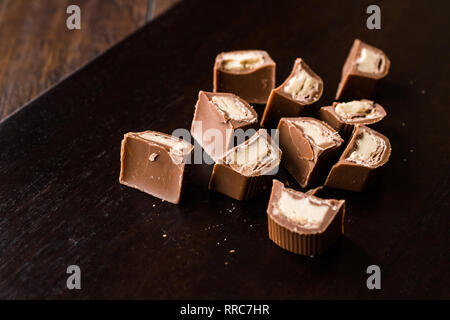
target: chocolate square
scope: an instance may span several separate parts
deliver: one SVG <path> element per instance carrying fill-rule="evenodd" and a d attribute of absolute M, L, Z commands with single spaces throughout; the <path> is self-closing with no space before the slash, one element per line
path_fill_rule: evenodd
<path fill-rule="evenodd" d="M 390 66 L 390 61 L 384 52 L 377 48 L 367 44 L 358 39 L 355 39 L 349 54 L 343 67 L 341 78 L 336 95 L 336 100 L 346 100 L 368 98 L 372 96 L 376 85 L 380 79 L 384 78 L 388 74 Z"/>
<path fill-rule="evenodd" d="M 233 94 L 227 93 L 214 93 L 199 91 L 198 100 L 195 107 L 195 111 L 193 121 L 191 127 L 191 134 L 202 147 L 209 156 L 216 161 L 218 158 L 222 157 L 233 144 L 235 139 L 244 141 L 246 130 L 257 127 L 257 114 L 253 108 L 243 99 Z M 256 130 L 252 132 L 247 132 L 248 137 L 253 134 Z M 242 129 L 236 136 L 235 134 L 237 129 Z"/>
<path fill-rule="evenodd" d="M 329 174 L 325 183 L 325 186 L 353 191 L 361 191 L 368 187 L 373 180 L 375 174 L 389 159 L 391 152 L 391 146 L 388 138 L 374 130 L 362 125 L 356 125 L 354 129 L 353 134 L 347 146 L 343 152 L 338 162 L 334 165 Z"/>
<path fill-rule="evenodd" d="M 175 204 L 179 203 L 182 190 L 186 159 L 191 154 L 193 147 L 190 143 L 176 137 L 162 133 L 153 131 L 146 131 L 137 133 L 131 132 L 124 135 L 121 148 L 121 170 L 119 180 L 120 183 L 139 190 L 161 199 Z"/>
<path fill-rule="evenodd" d="M 240 51 L 225 52 L 220 54 L 216 57 L 214 68 L 214 92 L 228 92 L 236 94 L 248 102 L 261 104 L 266 103 L 271 91 L 275 85 L 275 69 L 276 65 L 267 52 L 260 50 L 242 50 Z"/>
<path fill-rule="evenodd" d="M 261 193 L 270 187 L 272 175 L 277 173 L 282 151 L 276 145 L 265 130 L 261 129 L 245 142 L 229 150 L 214 166 L 208 188 L 222 193 L 237 200 L 243 200 L 251 198 Z"/>
<path fill-rule="evenodd" d="M 319 114 L 320 119 L 326 122 L 339 132 L 342 137 L 346 139 L 352 134 L 355 124 L 368 125 L 378 123 L 386 116 L 386 111 L 382 106 L 370 100 L 362 99 L 364 100 L 356 100 L 342 103 L 334 102 L 332 106 L 325 106 L 320 109 Z"/>
<path fill-rule="evenodd" d="M 339 156 L 339 151 L 343 141 L 337 132 L 327 124 L 314 118 L 304 117 L 299 117 L 295 118 L 282 118 L 278 124 L 280 149 L 283 153 L 282 164 L 303 188 L 316 184 L 323 183 L 330 169 Z"/>
<path fill-rule="evenodd" d="M 311 105 L 318 101 L 322 94 L 323 90 L 323 80 L 315 73 L 311 69 L 302 59 L 298 58 L 295 62 L 291 73 L 287 79 L 278 87 L 272 90 L 261 121 L 261 126 L 268 128 L 276 128 L 281 117 L 295 117 L 300 116 L 305 106 Z"/>
<path fill-rule="evenodd" d="M 287 188 L 278 180 L 273 180 L 273 186 L 267 210 L 268 226 L 269 238 L 277 245 L 282 248 L 291 252 L 312 257 L 324 253 L 344 232 L 345 200 L 323 199 L 317 197 L 310 192 L 306 193 Z"/>

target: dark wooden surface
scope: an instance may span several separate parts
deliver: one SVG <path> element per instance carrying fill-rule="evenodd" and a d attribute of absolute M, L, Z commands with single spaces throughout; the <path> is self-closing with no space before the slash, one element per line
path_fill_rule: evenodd
<path fill-rule="evenodd" d="M 450 146 L 448 142 L 450 89 L 448 53 L 450 49 L 447 15 L 450 9 L 448 2 L 423 4 L 416 1 L 382 2 L 382 31 L 370 31 L 365 28 L 367 2 L 257 1 L 234 2 L 221 6 L 215 1 L 186 1 L 150 24 L 0 124 L 0 298 L 267 298 L 282 299 L 337 298 L 449 298 L 449 162 Z M 320 105 L 330 104 L 335 93 L 342 65 L 355 36 L 385 50 L 392 61 L 391 73 L 378 89 L 376 99 L 389 113 L 380 131 L 391 139 L 393 150 L 391 159 L 375 185 L 364 194 L 327 190 L 328 195 L 347 200 L 346 235 L 323 256 L 313 259 L 292 254 L 277 247 L 268 239 L 266 218 L 267 194 L 251 201 L 238 202 L 206 189 L 211 166 L 195 166 L 195 173 L 189 180 L 184 200 L 178 207 L 118 184 L 120 143 L 124 132 L 150 129 L 170 132 L 177 128 L 189 128 L 198 90 L 211 90 L 213 57 L 223 50 L 258 48 L 267 50 L 277 63 L 277 84 L 287 76 L 296 57 L 303 57 L 324 80 L 325 90 Z M 366 267 L 372 264 L 380 265 L 382 273 L 382 290 L 371 291 L 366 288 Z M 82 290 L 66 290 L 66 267 L 72 264 L 80 265 L 82 272 Z M 282 169 L 278 177 L 298 187 Z"/>
<path fill-rule="evenodd" d="M 25 103 L 66 76 L 115 44 L 144 24 L 147 18 L 151 20 L 164 12 L 178 0 L 82 0 L 74 2 L 67 0 L 1 0 L 0 8 L 0 120 L 4 118 L 19 108 Z M 81 9 L 81 30 L 68 30 L 66 26 L 66 8 L 71 4 L 78 4 Z"/>

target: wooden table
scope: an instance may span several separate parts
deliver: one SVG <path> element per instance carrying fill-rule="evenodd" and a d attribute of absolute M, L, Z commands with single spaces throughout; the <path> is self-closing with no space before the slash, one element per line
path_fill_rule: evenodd
<path fill-rule="evenodd" d="M 0 120 L 17 110 L 24 104 L 109 48 L 143 25 L 146 21 L 156 18 L 178 1 L 174 0 L 80 0 L 75 3 L 81 7 L 82 21 L 82 30 L 70 31 L 66 28 L 66 9 L 74 1 L 58 0 L 1 0 L 0 8 Z"/>
<path fill-rule="evenodd" d="M 382 2 L 382 31 L 370 31 L 365 26 L 367 4 L 354 1 L 230 1 L 222 5 L 215 1 L 201 0 L 184 2 L 77 72 L 0 124 L 0 298 L 186 298 L 223 299 L 244 298 L 302 299 L 334 298 L 343 299 L 449 298 L 449 163 L 450 145 L 448 141 L 450 86 L 448 1 L 436 6 L 413 1 Z M 389 113 L 379 130 L 390 139 L 393 150 L 390 161 L 373 187 L 363 194 L 328 189 L 329 196 L 346 199 L 345 236 L 323 256 L 313 259 L 292 254 L 279 248 L 268 239 L 266 218 L 267 194 L 250 201 L 238 202 L 207 189 L 211 165 L 196 165 L 194 174 L 188 179 L 184 201 L 179 205 L 169 204 L 118 183 L 120 142 L 125 132 L 152 129 L 170 133 L 177 128 L 190 128 L 198 89 L 211 90 L 214 56 L 224 50 L 258 48 L 267 50 L 277 63 L 277 84 L 289 74 L 295 58 L 301 56 L 324 79 L 325 89 L 320 105 L 326 105 L 332 102 L 345 58 L 355 37 L 386 50 L 392 62 L 391 72 L 378 88 L 376 99 Z M 82 273 L 82 290 L 68 290 L 66 268 L 73 264 L 80 266 Z M 366 268 L 373 263 L 381 267 L 381 290 L 368 290 Z M 299 188 L 282 168 L 277 178 Z M 264 106 L 255 106 L 260 116 Z"/>

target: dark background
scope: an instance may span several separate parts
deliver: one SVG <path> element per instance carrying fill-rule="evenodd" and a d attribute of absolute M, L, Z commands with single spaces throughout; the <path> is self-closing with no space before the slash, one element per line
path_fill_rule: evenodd
<path fill-rule="evenodd" d="M 207 0 L 183 2 L 38 98 L 0 124 L 0 298 L 75 298 L 280 299 L 449 298 L 449 151 L 449 45 L 448 2 L 395 1 L 379 2 L 382 14 L 382 30 L 368 30 L 365 26 L 369 1 L 239 1 L 222 4 Z M 375 100 L 385 107 L 389 115 L 378 130 L 390 139 L 393 150 L 391 158 L 374 186 L 364 194 L 327 189 L 328 196 L 347 199 L 345 234 L 324 256 L 313 259 L 292 254 L 279 248 L 268 239 L 266 218 L 267 194 L 250 201 L 238 202 L 206 188 L 212 166 L 196 166 L 181 204 L 173 205 L 118 184 L 120 144 L 124 132 L 151 129 L 170 133 L 177 128 L 189 128 L 198 90 L 211 90 L 213 61 L 217 53 L 228 50 L 254 48 L 267 50 L 277 64 L 277 85 L 288 75 L 296 57 L 301 57 L 324 79 L 325 89 L 319 105 L 331 104 L 339 81 L 341 68 L 355 37 L 386 51 L 392 62 L 390 75 L 378 86 Z M 82 272 L 82 290 L 66 290 L 66 267 L 72 264 L 80 265 Z M 371 263 L 381 266 L 381 290 L 368 291 L 366 269 Z M 279 178 L 297 189 L 297 184 L 281 169 Z M 263 106 L 256 106 L 258 113 L 262 114 Z"/>

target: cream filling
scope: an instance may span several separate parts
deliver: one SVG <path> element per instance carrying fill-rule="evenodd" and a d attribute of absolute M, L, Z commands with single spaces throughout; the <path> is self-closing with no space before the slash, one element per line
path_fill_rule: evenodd
<path fill-rule="evenodd" d="M 235 53 L 226 53 L 222 55 L 222 68 L 226 70 L 235 70 L 254 69 L 258 67 L 264 63 L 264 57 L 261 53 L 253 52 L 247 52 Z"/>
<path fill-rule="evenodd" d="M 256 118 L 250 110 L 245 105 L 245 104 L 240 101 L 236 98 L 224 96 L 213 96 L 211 100 L 214 104 L 219 110 L 227 115 L 230 119 L 238 121 L 256 121 Z"/>
<path fill-rule="evenodd" d="M 282 213 L 285 217 L 301 226 L 301 227 L 310 229 L 319 227 L 322 223 L 330 207 L 329 205 L 321 203 L 313 198 L 312 197 L 294 198 L 289 192 L 282 190 L 281 192 L 281 196 L 278 201 L 277 206 L 279 208 L 272 213 L 277 214 Z"/>
<path fill-rule="evenodd" d="M 360 55 L 356 61 L 357 65 L 357 69 L 362 72 L 370 73 L 375 74 L 373 73 L 378 73 L 382 70 L 380 70 L 383 58 L 382 55 L 372 50 L 366 48 L 362 48 L 360 54 Z"/>
<path fill-rule="evenodd" d="M 304 135 L 314 144 L 318 146 L 335 142 L 335 137 L 336 133 L 330 130 L 330 129 L 319 123 L 314 121 L 301 120 L 297 120 L 293 122 L 301 128 Z"/>
<path fill-rule="evenodd" d="M 376 108 L 374 107 L 372 103 L 365 101 L 351 101 L 349 102 L 336 104 L 335 111 L 337 115 L 344 119 L 365 118 L 372 118 L 378 115 Z"/>
<path fill-rule="evenodd" d="M 381 138 L 377 136 L 366 131 L 363 131 L 362 136 L 356 140 L 356 147 L 354 151 L 347 157 L 347 160 L 363 165 L 376 165 L 382 160 L 382 156 L 386 147 L 385 141 Z"/>
<path fill-rule="evenodd" d="M 279 155 L 273 147 L 271 147 L 267 138 L 256 133 L 249 141 L 248 143 L 244 143 L 229 151 L 228 155 L 226 156 L 225 161 L 232 169 L 244 175 L 248 176 L 261 169 L 266 168 L 261 174 L 269 171 L 279 163 L 275 161 Z"/>
<path fill-rule="evenodd" d="M 289 94 L 294 100 L 301 101 L 306 101 L 311 98 L 314 92 L 318 90 L 318 81 L 304 70 L 302 68 L 296 75 L 291 78 L 283 89 L 285 93 Z"/>

